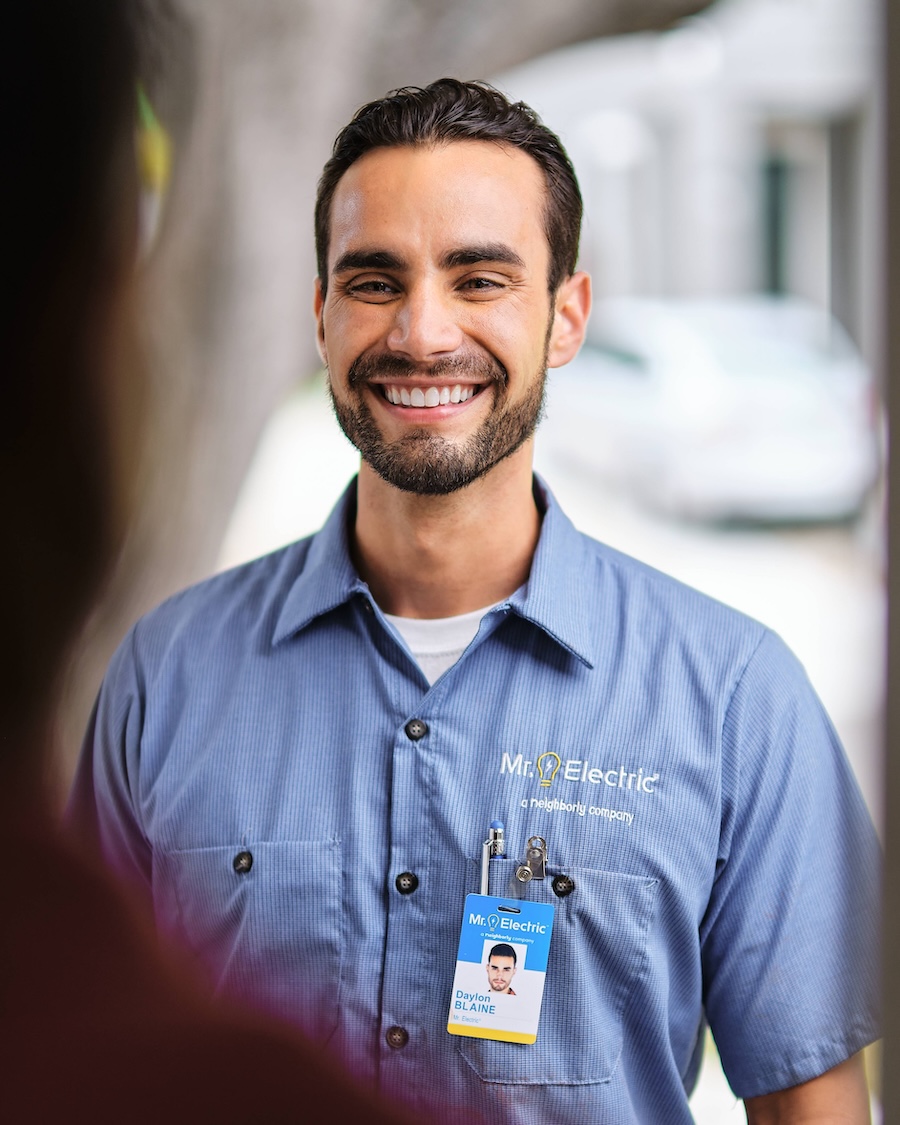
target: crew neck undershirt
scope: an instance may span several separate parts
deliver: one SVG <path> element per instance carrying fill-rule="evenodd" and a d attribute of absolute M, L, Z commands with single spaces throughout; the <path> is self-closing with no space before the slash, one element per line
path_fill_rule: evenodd
<path fill-rule="evenodd" d="M 431 685 L 450 667 L 457 661 L 476 634 L 482 617 L 495 606 L 491 605 L 462 615 L 435 619 L 417 619 L 397 616 L 385 613 L 386 620 L 397 629 Z"/>

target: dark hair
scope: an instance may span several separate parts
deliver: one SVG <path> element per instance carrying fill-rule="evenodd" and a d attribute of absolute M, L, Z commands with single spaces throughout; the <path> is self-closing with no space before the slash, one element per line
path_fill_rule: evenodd
<path fill-rule="evenodd" d="M 505 943 L 501 943 L 494 946 L 491 950 L 489 956 L 489 960 L 495 956 L 499 957 L 510 958 L 513 960 L 514 964 L 517 963 L 517 957 L 515 949 L 510 945 Z"/>
<path fill-rule="evenodd" d="M 338 183 L 349 167 L 370 150 L 383 147 L 414 146 L 466 140 L 481 140 L 511 145 L 530 155 L 540 166 L 546 183 L 545 230 L 550 249 L 549 290 L 554 293 L 561 282 L 575 271 L 582 218 L 582 200 L 573 167 L 557 136 L 542 123 L 536 113 L 522 102 L 512 103 L 489 83 L 443 78 L 424 88 L 402 87 L 362 107 L 338 136 L 319 182 L 315 212 L 315 235 L 319 277 L 324 291 L 327 284 L 327 264 L 331 203 Z"/>

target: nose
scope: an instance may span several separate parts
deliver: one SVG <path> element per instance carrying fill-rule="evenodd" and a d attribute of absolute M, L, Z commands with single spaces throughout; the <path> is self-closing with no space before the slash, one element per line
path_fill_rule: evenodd
<path fill-rule="evenodd" d="M 463 343 L 463 333 L 455 317 L 452 299 L 435 285 L 423 283 L 410 289 L 396 305 L 395 318 L 387 337 L 387 345 L 393 351 L 415 362 L 424 362 L 456 351 Z"/>

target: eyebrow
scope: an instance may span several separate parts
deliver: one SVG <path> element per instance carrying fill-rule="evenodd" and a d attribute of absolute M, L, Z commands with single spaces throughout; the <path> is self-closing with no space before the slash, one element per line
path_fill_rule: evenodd
<path fill-rule="evenodd" d="M 337 274 L 355 269 L 388 270 L 401 270 L 406 268 L 405 261 L 389 251 L 361 249 L 346 252 L 338 259 L 333 268 L 333 273 Z"/>
<path fill-rule="evenodd" d="M 441 265 L 445 268 L 472 265 L 488 262 L 495 262 L 524 268 L 525 262 L 511 247 L 502 243 L 488 243 L 458 248 L 448 252 L 441 260 Z"/>
<path fill-rule="evenodd" d="M 446 269 L 492 262 L 525 268 L 524 260 L 508 245 L 501 243 L 488 243 L 457 248 L 447 252 L 441 259 L 440 265 Z M 354 269 L 369 270 L 394 270 L 401 271 L 408 268 L 406 261 L 390 251 L 371 249 L 346 251 L 336 262 L 332 272 L 338 274 Z"/>

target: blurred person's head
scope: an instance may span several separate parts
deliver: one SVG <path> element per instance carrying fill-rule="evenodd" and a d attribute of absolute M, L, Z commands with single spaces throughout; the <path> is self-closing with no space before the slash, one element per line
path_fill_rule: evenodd
<path fill-rule="evenodd" d="M 542 171 L 545 186 L 544 227 L 550 250 L 548 285 L 551 294 L 575 271 L 582 218 L 582 200 L 572 165 L 557 136 L 542 124 L 535 112 L 522 102 L 511 103 L 503 94 L 486 83 L 443 78 L 424 88 L 404 87 L 362 107 L 339 134 L 319 182 L 315 212 L 315 231 L 318 275 L 323 289 L 327 286 L 331 204 L 337 185 L 346 171 L 366 153 L 378 148 L 431 146 L 458 141 L 480 141 L 517 148 L 534 159 Z"/>
<path fill-rule="evenodd" d="M 106 572 L 122 525 L 127 482 L 120 430 L 131 394 L 129 363 L 123 361 L 129 335 L 130 280 L 134 266 L 137 196 L 134 137 L 137 60 L 133 10 L 128 0 L 93 0 L 88 4 L 48 0 L 17 6 L 0 39 L 5 171 L 0 190 L 0 216 L 7 297 L 2 305 L 2 440 L 0 444 L 0 516 L 4 531 L 0 625 L 0 782 L 8 794 L 16 780 L 29 781 L 40 765 L 33 751 L 46 737 L 57 684 L 68 649 Z"/>

